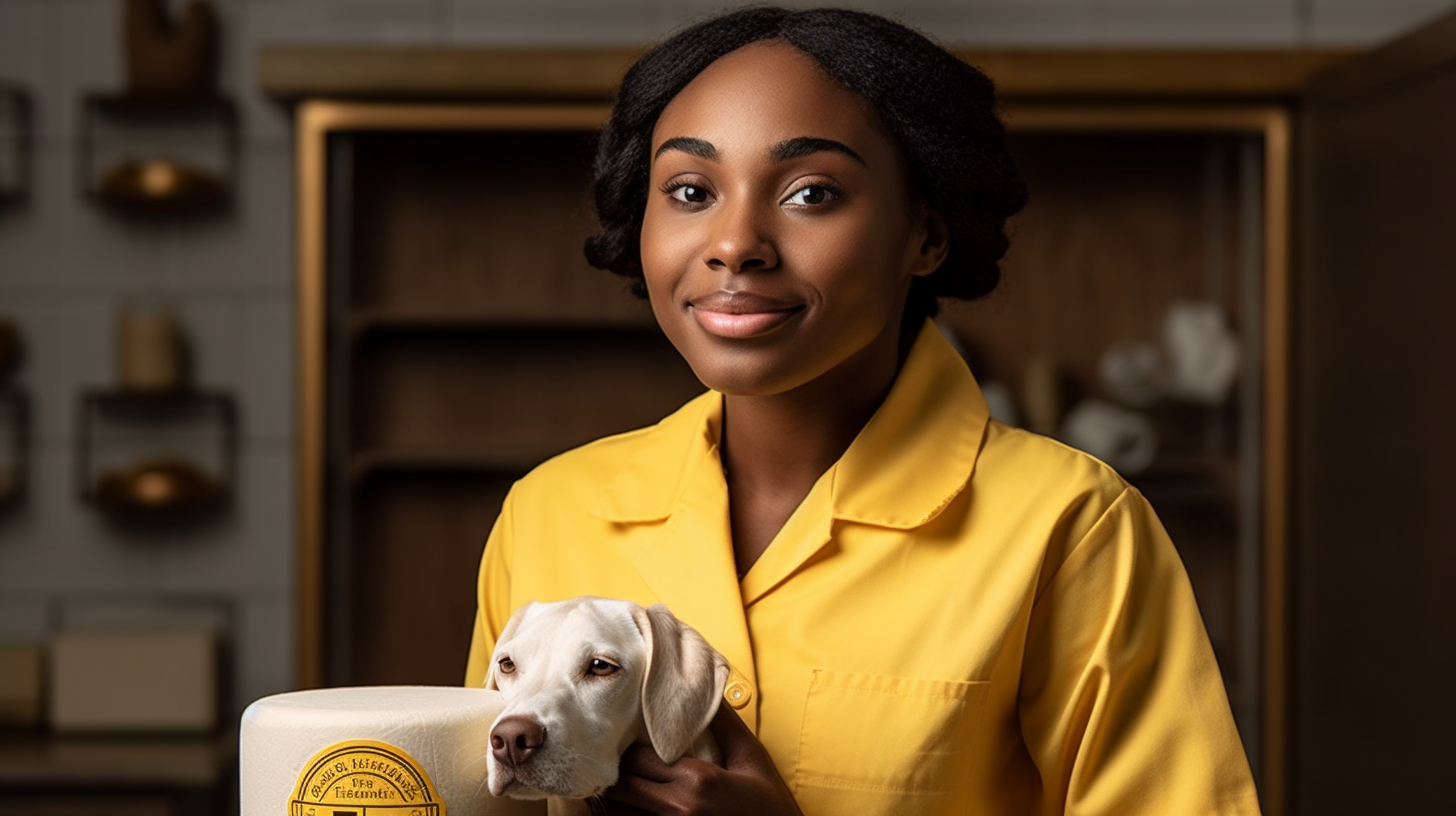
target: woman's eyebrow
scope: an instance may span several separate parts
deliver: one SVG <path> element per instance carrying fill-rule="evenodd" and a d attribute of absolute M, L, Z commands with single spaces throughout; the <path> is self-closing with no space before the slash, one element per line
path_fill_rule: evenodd
<path fill-rule="evenodd" d="M 845 144 L 831 139 L 804 136 L 790 139 L 774 145 L 769 152 L 772 161 L 781 162 L 825 151 L 839 153 L 848 156 L 867 168 L 865 160 L 856 152 Z"/>
<path fill-rule="evenodd" d="M 709 160 L 717 160 L 718 152 L 712 143 L 699 138 L 689 137 L 672 137 L 662 143 L 653 155 L 654 161 L 667 151 L 674 150 L 684 152 L 690 155 Z"/>
<path fill-rule="evenodd" d="M 817 137 L 802 136 L 786 140 L 773 146 L 768 153 L 773 162 L 782 162 L 820 152 L 835 152 L 849 157 L 867 167 L 866 162 L 856 151 L 839 141 Z M 666 152 L 675 150 L 700 158 L 717 161 L 719 157 L 717 149 L 711 142 L 696 137 L 673 137 L 664 141 L 653 154 L 654 161 Z"/>

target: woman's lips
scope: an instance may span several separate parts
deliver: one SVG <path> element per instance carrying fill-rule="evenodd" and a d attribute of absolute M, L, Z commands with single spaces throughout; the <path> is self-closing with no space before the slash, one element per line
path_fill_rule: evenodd
<path fill-rule="evenodd" d="M 743 292 L 725 292 L 721 291 L 690 300 L 688 305 L 700 326 L 710 334 L 729 339 L 746 339 L 766 334 L 792 319 L 803 308 L 799 305 L 769 297 Z"/>

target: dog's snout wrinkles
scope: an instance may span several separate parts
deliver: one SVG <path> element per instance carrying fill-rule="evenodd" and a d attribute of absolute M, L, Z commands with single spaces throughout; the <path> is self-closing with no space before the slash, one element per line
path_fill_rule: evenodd
<path fill-rule="evenodd" d="M 491 732 L 491 743 L 492 753 L 497 761 L 515 767 L 527 761 L 544 743 L 546 736 L 544 727 L 533 718 L 522 715 L 511 715 L 503 718 L 495 724 Z"/>

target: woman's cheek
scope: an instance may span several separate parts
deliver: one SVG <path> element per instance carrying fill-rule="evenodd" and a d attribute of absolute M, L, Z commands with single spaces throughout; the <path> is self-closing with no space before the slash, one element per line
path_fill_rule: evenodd
<path fill-rule="evenodd" d="M 697 256 L 693 226 L 682 219 L 659 218 L 646 221 L 642 232 L 640 256 L 645 279 L 653 305 L 657 308 L 659 298 L 670 299 L 683 278 L 689 273 Z"/>

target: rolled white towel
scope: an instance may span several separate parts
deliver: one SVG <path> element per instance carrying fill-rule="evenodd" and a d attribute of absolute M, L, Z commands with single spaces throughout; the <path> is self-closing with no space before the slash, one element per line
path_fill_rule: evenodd
<path fill-rule="evenodd" d="M 1069 444 L 1095 456 L 1125 474 L 1136 473 L 1146 469 L 1153 461 L 1158 448 L 1158 434 L 1155 426 L 1146 415 L 1105 401 L 1090 399 L 1077 403 L 1064 419 L 1060 437 Z"/>

